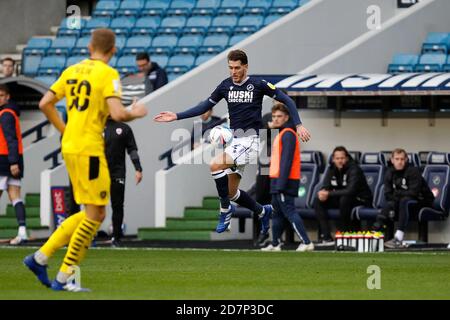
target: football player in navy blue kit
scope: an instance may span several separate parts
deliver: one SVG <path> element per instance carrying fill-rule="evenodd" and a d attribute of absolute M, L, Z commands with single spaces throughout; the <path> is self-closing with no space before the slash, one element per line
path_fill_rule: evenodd
<path fill-rule="evenodd" d="M 262 225 L 260 238 L 267 238 L 270 225 L 270 219 L 273 209 L 271 205 L 260 205 L 244 191 L 238 188 L 245 164 L 255 163 L 259 150 L 259 130 L 263 127 L 262 120 L 262 102 L 265 94 L 286 105 L 289 111 L 290 116 L 296 126 L 297 133 L 303 142 L 310 140 L 310 133 L 302 124 L 294 101 L 286 94 L 272 84 L 259 78 L 248 76 L 248 59 L 246 53 L 241 50 L 231 50 L 228 55 L 228 65 L 230 77 L 221 82 L 207 100 L 200 103 L 196 106 L 183 112 L 177 113 L 166 111 L 160 113 L 153 118 L 158 122 L 168 122 L 195 117 L 212 108 L 222 99 L 227 100 L 230 123 L 230 127 L 234 132 L 234 138 L 221 154 L 215 157 L 210 164 L 211 175 L 215 181 L 220 201 L 220 219 L 215 231 L 221 233 L 228 229 L 235 207 L 229 202 L 232 201 L 255 212 L 261 220 Z"/>

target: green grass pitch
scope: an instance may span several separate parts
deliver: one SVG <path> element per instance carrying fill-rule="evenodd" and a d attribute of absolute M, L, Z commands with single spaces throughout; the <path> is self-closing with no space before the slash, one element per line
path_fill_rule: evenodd
<path fill-rule="evenodd" d="M 110 249 L 91 249 L 81 267 L 82 285 L 91 289 L 90 293 L 53 292 L 39 284 L 35 277 L 21 262 L 24 257 L 36 248 L 0 248 L 0 299 L 168 299 L 172 300 L 191 299 L 262 299 L 290 299 L 294 300 L 307 299 L 450 299 L 450 253 L 389 253 L 365 254 L 334 252 L 297 253 L 292 251 L 277 252 L 205 250 L 149 249 L 114 250 Z M 367 279 L 372 275 L 366 272 L 369 265 L 378 265 L 381 271 L 381 289 L 368 290 Z M 60 250 L 50 262 L 49 274 L 52 279 L 58 270 L 64 251 Z"/>

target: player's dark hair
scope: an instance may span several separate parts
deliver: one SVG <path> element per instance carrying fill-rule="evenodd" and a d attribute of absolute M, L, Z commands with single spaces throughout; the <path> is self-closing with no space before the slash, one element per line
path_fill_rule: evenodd
<path fill-rule="evenodd" d="M 346 148 L 343 146 L 338 146 L 336 147 L 335 147 L 332 153 L 333 158 L 335 154 L 335 152 L 344 152 L 347 158 L 350 158 L 350 155 Z"/>
<path fill-rule="evenodd" d="M 280 111 L 286 114 L 287 115 L 289 115 L 289 112 L 287 108 L 284 104 L 280 103 L 277 103 L 273 105 L 272 110 L 272 114 L 277 111 Z"/>
<path fill-rule="evenodd" d="M 99 28 L 101 29 L 97 29 L 92 32 L 91 40 L 90 42 L 93 49 L 102 53 L 105 54 L 109 53 L 115 46 L 115 34 L 112 30 L 104 28 Z"/>
<path fill-rule="evenodd" d="M 7 85 L 3 84 L 0 84 L 0 91 L 2 91 L 6 93 L 6 94 L 10 94 L 10 91 Z"/>
<path fill-rule="evenodd" d="M 238 50 L 233 50 L 228 53 L 228 61 L 240 61 L 243 65 L 247 65 L 248 63 L 248 59 L 246 54 L 244 51 L 237 49 Z"/>
<path fill-rule="evenodd" d="M 15 60 L 10 57 L 5 57 L 5 58 L 1 60 L 1 64 L 2 63 L 6 61 L 11 61 L 14 67 L 15 65 Z"/>
<path fill-rule="evenodd" d="M 150 57 L 149 57 L 148 53 L 144 52 L 138 52 L 136 56 L 136 60 L 143 60 L 150 61 Z"/>

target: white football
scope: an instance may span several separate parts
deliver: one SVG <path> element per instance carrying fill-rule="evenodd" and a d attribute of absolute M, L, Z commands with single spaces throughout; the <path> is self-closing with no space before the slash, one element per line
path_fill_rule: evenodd
<path fill-rule="evenodd" d="M 209 137 L 210 142 L 215 145 L 222 146 L 230 143 L 233 139 L 233 132 L 229 127 L 222 125 L 214 127 L 210 132 Z"/>

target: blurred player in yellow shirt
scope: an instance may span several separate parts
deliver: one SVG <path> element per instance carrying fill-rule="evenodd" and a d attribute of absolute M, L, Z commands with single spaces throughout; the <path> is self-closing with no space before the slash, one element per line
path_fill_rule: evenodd
<path fill-rule="evenodd" d="M 121 87 L 119 73 L 107 64 L 116 51 L 115 44 L 115 35 L 110 29 L 98 29 L 93 32 L 89 46 L 90 58 L 67 68 L 40 101 L 39 107 L 50 121 L 62 135 L 62 153 L 73 188 L 75 201 L 84 205 L 85 209 L 67 218 L 39 250 L 24 259 L 24 263 L 38 278 L 41 283 L 55 290 L 80 291 L 85 290 L 67 282 L 72 272 L 74 266 L 78 266 L 84 257 L 92 240 L 105 217 L 105 205 L 109 202 L 110 180 L 105 154 L 104 140 L 102 135 L 108 115 L 114 120 L 123 122 L 143 117 L 148 113 L 143 105 L 135 103 L 127 109 L 121 104 Z M 47 273 L 48 260 L 56 250 L 68 244 L 68 248 L 61 267 L 55 279 L 50 283 Z M 65 97 L 68 116 L 68 121 L 65 125 L 56 109 L 55 104 Z"/>

